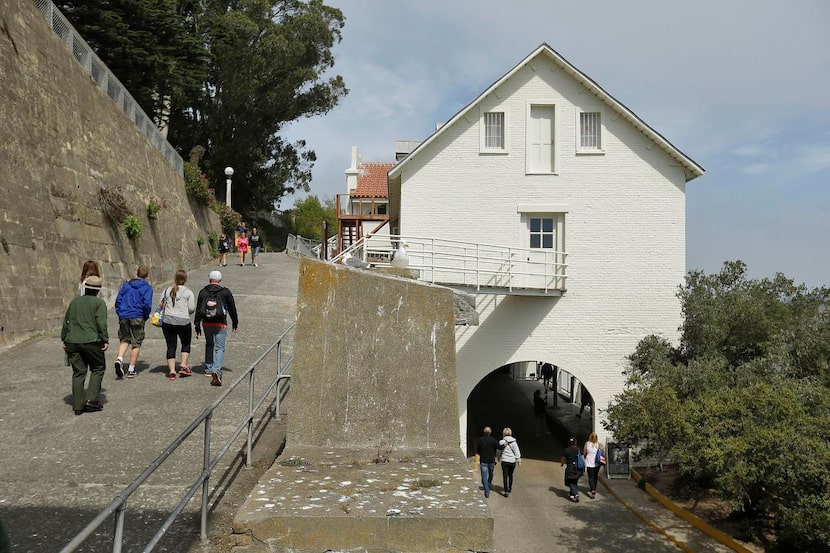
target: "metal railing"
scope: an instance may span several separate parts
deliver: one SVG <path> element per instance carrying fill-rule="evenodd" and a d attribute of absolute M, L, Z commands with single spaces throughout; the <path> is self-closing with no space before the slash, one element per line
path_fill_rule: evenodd
<path fill-rule="evenodd" d="M 220 461 L 243 432 L 247 430 L 245 449 L 245 460 L 247 469 L 251 467 L 254 415 L 267 401 L 272 391 L 276 390 L 273 400 L 276 419 L 280 416 L 280 403 L 291 386 L 282 387 L 283 382 L 291 379 L 287 371 L 294 357 L 282 358 L 283 348 L 289 338 L 293 339 L 293 333 L 296 323 L 292 323 L 286 331 L 253 363 L 209 406 L 202 411 L 162 452 L 142 473 L 131 482 L 77 535 L 62 549 L 60 553 L 72 553 L 89 538 L 111 515 L 115 514 L 115 528 L 112 540 L 112 552 L 120 553 L 123 545 L 127 504 L 128 499 L 197 428 L 204 425 L 203 462 L 202 471 L 143 550 L 144 553 L 151 552 L 201 487 L 200 538 L 204 544 L 207 540 L 207 520 L 210 477 Z M 247 414 L 220 448 L 217 454 L 211 458 L 211 427 L 215 410 L 244 380 L 248 380 L 248 401 Z M 276 355 L 277 374 L 267 386 L 259 399 L 255 400 L 254 388 L 256 369 L 273 351 Z"/>
<path fill-rule="evenodd" d="M 320 258 L 320 241 L 306 238 L 289 234 L 287 238 L 286 247 L 286 252 L 290 254 L 302 255 L 306 257 Z"/>
<path fill-rule="evenodd" d="M 440 284 L 470 288 L 480 291 L 484 289 L 506 289 L 512 292 L 522 291 L 561 292 L 567 289 L 567 253 L 546 249 L 517 248 L 488 244 L 473 243 L 439 238 L 379 234 L 365 236 L 330 260 L 336 263 L 347 253 L 378 266 L 389 265 L 395 251 L 400 244 L 405 244 L 409 260 L 408 268 L 417 271 L 419 280 Z"/>
<path fill-rule="evenodd" d="M 66 45 L 80 64 L 98 85 L 124 112 L 151 144 L 158 149 L 178 174 L 183 177 L 183 161 L 181 157 L 159 131 L 152 119 L 146 114 L 127 90 L 94 52 L 84 39 L 79 35 L 66 18 L 50 0 L 33 0 L 38 9 L 54 32 Z"/>

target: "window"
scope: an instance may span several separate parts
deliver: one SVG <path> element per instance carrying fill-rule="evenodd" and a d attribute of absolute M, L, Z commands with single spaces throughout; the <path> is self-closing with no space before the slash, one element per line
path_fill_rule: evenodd
<path fill-rule="evenodd" d="M 528 247 L 538 249 L 554 249 L 556 242 L 555 238 L 556 230 L 555 222 L 553 217 L 541 217 L 531 216 L 529 219 L 529 233 L 530 243 Z"/>
<path fill-rule="evenodd" d="M 505 136 L 505 112 L 490 111 L 483 114 L 483 151 L 503 151 L 506 149 Z"/>
<path fill-rule="evenodd" d="M 555 106 L 550 104 L 544 105 L 531 104 L 528 108 L 527 117 L 526 173 L 531 174 L 551 174 L 555 172 L 556 162 L 555 142 L 556 114 Z"/>
<path fill-rule="evenodd" d="M 579 124 L 578 151 L 601 151 L 601 121 L 600 112 L 579 112 Z"/>

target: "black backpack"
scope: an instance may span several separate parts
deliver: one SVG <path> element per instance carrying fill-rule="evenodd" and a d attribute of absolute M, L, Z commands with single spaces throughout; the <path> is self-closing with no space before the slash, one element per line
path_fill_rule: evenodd
<path fill-rule="evenodd" d="M 207 289 L 207 294 L 202 309 L 202 321 L 207 322 L 225 322 L 226 311 L 227 311 L 220 298 L 220 295 L 223 289 L 222 288 L 214 289 Z"/>

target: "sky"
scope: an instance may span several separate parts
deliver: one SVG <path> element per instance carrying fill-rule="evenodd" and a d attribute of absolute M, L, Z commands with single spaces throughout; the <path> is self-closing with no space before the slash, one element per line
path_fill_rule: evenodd
<path fill-rule="evenodd" d="M 699 0 L 692 2 L 657 0 L 518 0 L 510 3 L 490 0 L 326 0 L 326 4 L 340 9 L 346 18 L 342 41 L 333 48 L 336 61 L 332 74 L 342 75 L 350 92 L 330 113 L 294 122 L 285 132 L 289 140 L 304 139 L 317 156 L 310 193 L 324 199 L 346 191 L 344 170 L 349 166 L 351 146 L 357 146 L 364 162 L 394 161 L 396 140 L 425 140 L 440 122 L 445 122 L 539 46 L 545 42 L 705 169 L 706 174 L 686 184 L 687 269 L 717 273 L 725 261 L 743 260 L 751 278 L 773 277 L 778 272 L 810 287 L 830 285 L 830 93 L 830 0 Z M 283 200 L 284 209 L 305 194 Z"/>

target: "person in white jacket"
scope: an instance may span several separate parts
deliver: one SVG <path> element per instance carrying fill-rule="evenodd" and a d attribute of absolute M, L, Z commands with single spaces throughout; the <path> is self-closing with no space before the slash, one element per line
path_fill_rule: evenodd
<path fill-rule="evenodd" d="M 521 455 L 517 440 L 513 438 L 511 428 L 507 427 L 503 429 L 503 439 L 499 441 L 499 447 L 503 449 L 501 457 L 501 461 L 503 476 L 503 481 L 504 497 L 508 497 L 512 489 L 514 471 L 517 465 L 521 464 Z"/>

